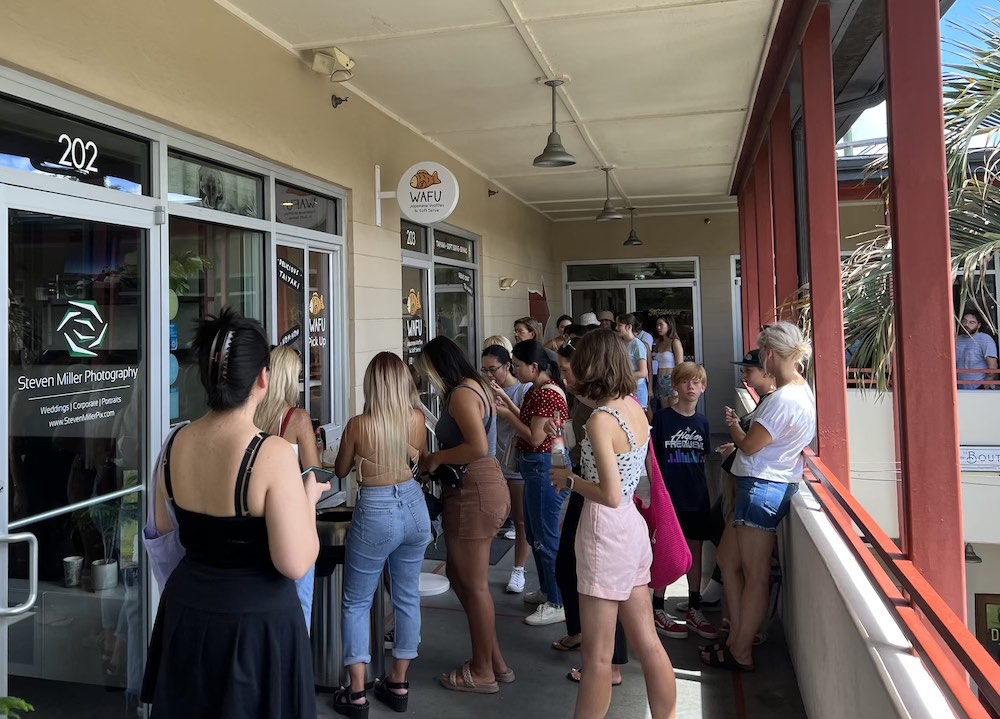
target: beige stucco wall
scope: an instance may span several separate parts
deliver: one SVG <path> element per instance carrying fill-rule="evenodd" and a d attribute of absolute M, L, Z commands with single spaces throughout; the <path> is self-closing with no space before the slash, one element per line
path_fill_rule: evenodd
<path fill-rule="evenodd" d="M 734 402 L 734 375 L 732 367 L 733 343 L 732 288 L 730 270 L 730 256 L 739 253 L 738 213 L 725 212 L 658 217 L 637 217 L 635 227 L 645 245 L 631 248 L 621 245 L 628 234 L 628 222 L 554 222 L 551 234 L 555 259 L 560 265 L 568 260 L 595 259 L 617 260 L 681 257 L 698 257 L 700 261 L 699 289 L 701 297 L 703 362 L 709 375 L 709 388 L 706 394 L 706 411 L 715 432 L 723 432 L 723 407 Z"/>
<path fill-rule="evenodd" d="M 114 0 L 96 0 L 80 6 L 56 0 L 5 0 L 0 28 L 0 62 L 118 106 L 334 183 L 347 191 L 347 233 L 353 392 L 350 407 L 357 407 L 361 380 L 368 359 L 380 350 L 401 351 L 399 220 L 394 202 L 383 201 L 384 228 L 375 227 L 374 164 L 382 166 L 383 189 L 393 189 L 402 170 L 423 159 L 441 162 L 456 172 L 461 188 L 461 200 L 449 223 L 482 237 L 481 314 L 484 334 L 508 329 L 511 320 L 528 312 L 527 288 L 546 284 L 554 317 L 561 311 L 557 269 L 546 241 L 549 221 L 504 193 L 487 198 L 488 181 L 365 101 L 310 70 L 301 60 L 208 0 L 173 0 L 168 3 L 125 3 Z M 501 293 L 496 278 L 509 275 L 522 281 L 515 289 Z M 333 92 L 350 96 L 350 102 L 334 111 L 329 100 Z"/>
<path fill-rule="evenodd" d="M 845 251 L 854 250 L 859 244 L 877 238 L 879 229 L 885 226 L 884 205 L 880 202 L 852 202 L 841 203 L 839 216 L 842 242 L 841 248 Z"/>

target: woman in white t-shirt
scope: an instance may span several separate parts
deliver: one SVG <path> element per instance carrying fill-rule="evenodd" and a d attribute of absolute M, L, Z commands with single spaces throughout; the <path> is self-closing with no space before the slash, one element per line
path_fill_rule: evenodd
<path fill-rule="evenodd" d="M 787 514 L 803 472 L 802 451 L 811 443 L 816 431 L 815 399 L 800 371 L 812 352 L 798 327 L 787 321 L 764 327 L 758 339 L 760 360 L 765 372 L 773 376 L 777 388 L 757 411 L 747 433 L 731 427 L 737 453 L 731 471 L 738 481 L 732 525 L 726 528 L 719 547 L 717 559 L 722 572 L 731 615 L 731 628 L 728 640 L 701 649 L 701 660 L 710 666 L 746 671 L 753 671 L 752 646 L 754 637 L 765 617 L 769 600 L 770 562 L 776 539 L 777 526 Z"/>

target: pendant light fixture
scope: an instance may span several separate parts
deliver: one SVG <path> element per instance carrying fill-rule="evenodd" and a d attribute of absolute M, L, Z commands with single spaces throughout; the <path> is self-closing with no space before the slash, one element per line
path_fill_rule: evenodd
<path fill-rule="evenodd" d="M 623 215 L 615 208 L 610 199 L 610 193 L 609 174 L 613 167 L 601 167 L 606 176 L 606 201 L 603 209 L 595 219 L 598 221 L 623 220 Z"/>
<path fill-rule="evenodd" d="M 552 117 L 552 128 L 545 147 L 541 154 L 534 159 L 533 163 L 534 167 L 564 167 L 576 164 L 575 158 L 562 146 L 561 138 L 556 129 L 556 88 L 564 84 L 564 79 L 554 79 L 546 80 L 544 84 L 551 88 Z"/>
<path fill-rule="evenodd" d="M 623 243 L 624 246 L 640 246 L 644 244 L 638 237 L 634 225 L 634 218 L 635 210 L 632 206 L 628 208 L 630 215 L 631 229 L 627 239 Z"/>

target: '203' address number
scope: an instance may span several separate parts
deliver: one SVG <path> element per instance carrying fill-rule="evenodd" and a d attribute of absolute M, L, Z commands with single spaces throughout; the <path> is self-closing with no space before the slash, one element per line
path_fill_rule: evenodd
<path fill-rule="evenodd" d="M 58 137 L 58 142 L 65 145 L 65 149 L 61 158 L 57 163 L 62 166 L 72 167 L 79 171 L 88 173 L 100 171 L 94 164 L 98 156 L 98 147 L 94 141 L 85 141 L 80 138 L 72 138 L 64 133 Z"/>

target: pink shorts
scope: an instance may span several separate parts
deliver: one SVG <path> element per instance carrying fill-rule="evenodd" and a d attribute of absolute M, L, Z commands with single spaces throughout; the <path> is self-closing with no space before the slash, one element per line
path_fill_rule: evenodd
<path fill-rule="evenodd" d="M 649 584 L 652 553 L 647 526 L 630 498 L 616 509 L 589 501 L 584 504 L 575 542 L 578 591 L 582 594 L 608 600 L 627 601 L 635 587 Z"/>

